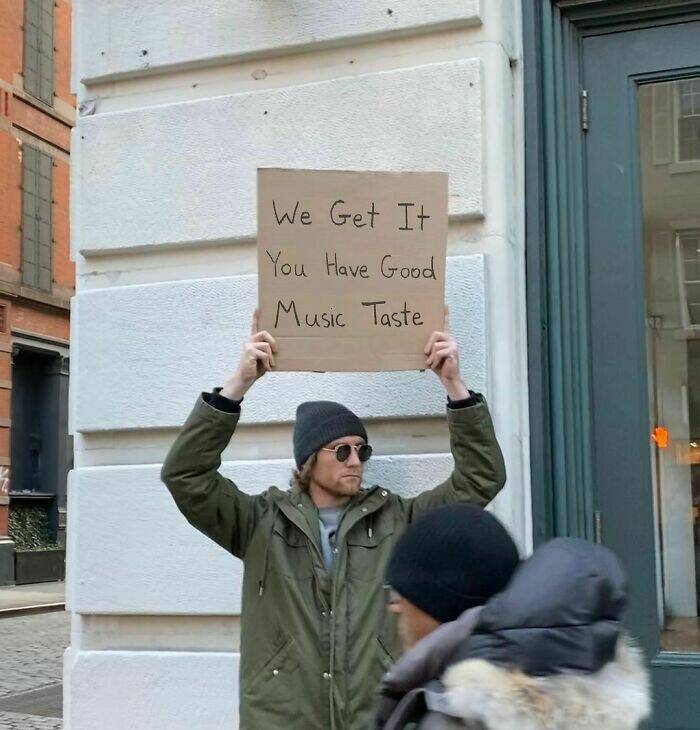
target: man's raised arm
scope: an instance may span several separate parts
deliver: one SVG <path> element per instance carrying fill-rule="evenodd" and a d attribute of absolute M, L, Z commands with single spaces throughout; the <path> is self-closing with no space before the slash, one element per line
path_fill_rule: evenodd
<path fill-rule="evenodd" d="M 483 396 L 469 390 L 460 373 L 458 346 L 449 328 L 449 313 L 446 307 L 444 331 L 432 333 L 425 349 L 427 367 L 433 370 L 442 382 L 448 397 L 447 415 L 450 434 L 450 446 L 454 461 L 454 470 L 446 481 L 415 498 L 406 501 L 411 520 L 426 511 L 450 502 L 469 502 L 484 507 L 495 497 L 505 484 L 506 474 L 502 452 L 496 438 L 488 407 Z"/>
<path fill-rule="evenodd" d="M 240 491 L 233 482 L 220 474 L 221 455 L 234 433 L 240 414 L 240 402 L 253 383 L 274 366 L 275 341 L 267 332 L 257 332 L 256 317 L 251 335 L 247 342 L 236 372 L 223 388 L 211 394 L 202 394 L 169 451 L 161 471 L 161 478 L 168 488 L 180 510 L 190 523 L 225 549 L 239 557 L 243 557 L 258 520 L 262 506 L 259 499 Z"/>

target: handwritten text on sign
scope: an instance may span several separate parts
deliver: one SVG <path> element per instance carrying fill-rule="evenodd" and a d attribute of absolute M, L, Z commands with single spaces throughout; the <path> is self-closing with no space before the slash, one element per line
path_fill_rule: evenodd
<path fill-rule="evenodd" d="M 261 325 L 278 340 L 277 369 L 342 371 L 422 369 L 425 365 L 423 349 L 431 331 L 442 328 L 447 217 L 447 175 L 440 173 L 398 173 L 311 171 L 263 169 L 258 172 L 258 254 Z"/>

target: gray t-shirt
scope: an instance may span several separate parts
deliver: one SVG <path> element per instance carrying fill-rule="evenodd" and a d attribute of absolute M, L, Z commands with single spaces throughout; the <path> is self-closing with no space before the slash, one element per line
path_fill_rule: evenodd
<path fill-rule="evenodd" d="M 342 507 L 327 507 L 318 509 L 322 548 L 325 568 L 328 573 L 332 572 L 335 555 L 334 550 L 336 543 L 336 537 L 339 524 L 343 509 Z"/>

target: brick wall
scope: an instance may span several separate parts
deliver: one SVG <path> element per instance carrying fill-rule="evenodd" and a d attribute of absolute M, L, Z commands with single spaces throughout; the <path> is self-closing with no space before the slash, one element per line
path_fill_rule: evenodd
<path fill-rule="evenodd" d="M 0 332 L 0 471 L 10 467 L 11 367 L 12 331 L 68 341 L 70 324 L 69 301 L 75 286 L 75 268 L 70 258 L 69 202 L 69 172 L 70 134 L 75 115 L 75 96 L 70 92 L 71 56 L 71 2 L 56 0 L 54 8 L 54 103 L 49 106 L 27 94 L 23 87 L 24 0 L 8 0 L 0 6 L 0 158 L 0 307 L 6 306 L 6 332 Z M 53 158 L 52 213 L 52 268 L 53 286 L 50 292 L 36 291 L 22 285 L 22 149 L 27 143 L 36 147 Z M 0 494 L 0 538 L 7 533 L 7 500 Z M 10 472 L 0 472 L 0 492 L 5 479 Z"/>

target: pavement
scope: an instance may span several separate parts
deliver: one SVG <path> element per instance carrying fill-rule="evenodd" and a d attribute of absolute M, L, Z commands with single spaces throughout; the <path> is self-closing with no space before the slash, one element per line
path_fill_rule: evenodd
<path fill-rule="evenodd" d="M 62 726 L 62 720 L 15 713 L 10 713 L 0 712 L 0 730 L 61 730 Z"/>
<path fill-rule="evenodd" d="M 0 587 L 0 618 L 21 613 L 44 612 L 48 610 L 63 610 L 65 602 L 65 582 L 50 582 L 6 587 Z"/>
<path fill-rule="evenodd" d="M 63 654 L 70 640 L 70 615 L 63 610 L 57 610 L 55 605 L 63 603 L 63 584 L 47 584 L 0 588 L 0 730 L 59 730 L 62 726 L 62 684 Z"/>

